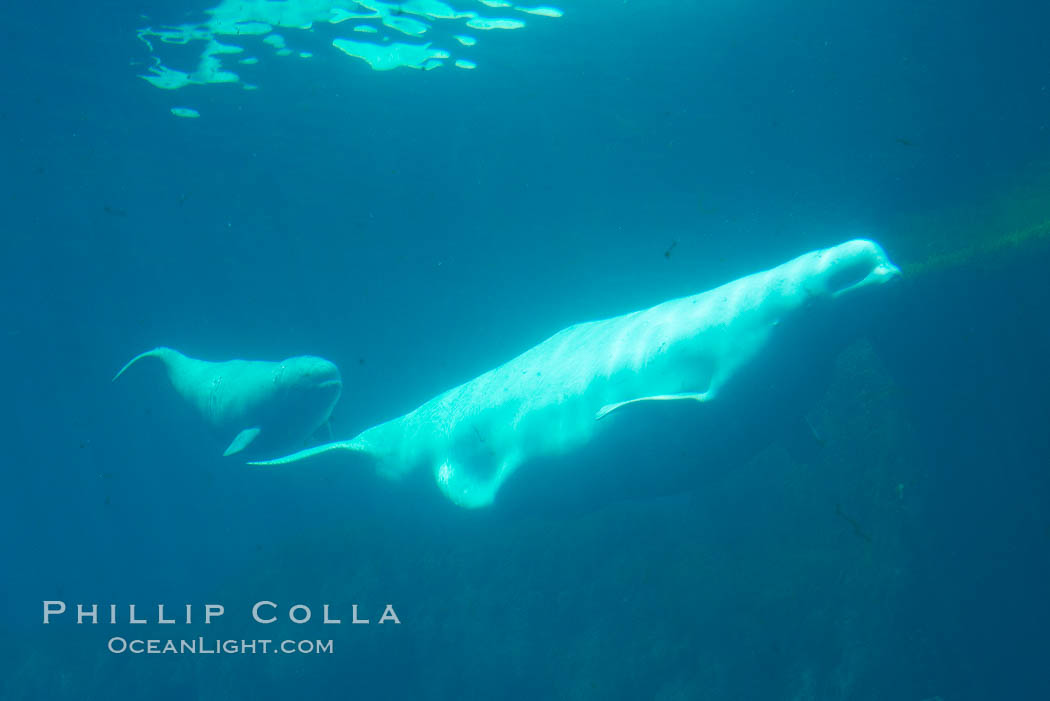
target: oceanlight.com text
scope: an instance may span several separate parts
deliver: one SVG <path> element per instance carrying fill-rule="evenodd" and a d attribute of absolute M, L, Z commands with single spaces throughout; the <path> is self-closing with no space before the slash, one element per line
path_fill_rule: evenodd
<path fill-rule="evenodd" d="M 332 654 L 334 650 L 333 640 L 287 640 L 277 641 L 266 639 L 239 640 L 235 639 L 208 639 L 201 637 L 190 639 L 127 639 L 118 636 L 108 639 L 107 648 L 113 654 L 306 654 Z"/>

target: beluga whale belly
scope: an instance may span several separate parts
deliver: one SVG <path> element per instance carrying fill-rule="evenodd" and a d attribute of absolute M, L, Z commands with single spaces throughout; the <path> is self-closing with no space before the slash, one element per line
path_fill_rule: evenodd
<path fill-rule="evenodd" d="M 139 360 L 150 358 L 161 361 L 175 391 L 224 442 L 229 441 L 224 456 L 245 452 L 256 455 L 271 455 L 300 446 L 321 427 L 327 425 L 330 414 L 341 394 L 342 382 L 338 368 L 328 360 L 313 356 L 296 356 L 279 362 L 238 360 L 212 362 L 192 358 L 170 348 L 158 347 L 135 356 L 113 377 L 114 382 Z"/>
<path fill-rule="evenodd" d="M 901 274 L 875 242 L 855 239 L 831 248 L 811 252 L 767 271 L 750 275 L 703 293 L 667 301 L 647 309 L 566 328 L 504 364 L 434 398 L 409 413 L 366 430 L 351 439 L 303 450 L 286 457 L 252 464 L 274 465 L 294 462 L 330 451 L 347 451 L 368 457 L 380 475 L 397 480 L 426 470 L 447 499 L 462 507 L 475 508 L 490 505 L 506 480 L 522 468 L 559 459 L 559 469 L 543 488 L 558 490 L 566 470 L 582 469 L 587 461 L 571 462 L 584 446 L 603 433 L 611 440 L 617 438 L 616 416 L 643 411 L 662 417 L 667 407 L 678 405 L 706 407 L 744 402 L 762 403 L 761 391 L 754 393 L 750 377 L 777 365 L 778 354 L 804 364 L 806 353 L 788 352 L 787 346 L 821 345 L 823 338 L 806 338 L 812 320 L 864 289 L 882 285 Z M 583 479 L 603 480 L 600 468 Z M 696 413 L 696 420 L 703 421 L 706 410 Z"/>

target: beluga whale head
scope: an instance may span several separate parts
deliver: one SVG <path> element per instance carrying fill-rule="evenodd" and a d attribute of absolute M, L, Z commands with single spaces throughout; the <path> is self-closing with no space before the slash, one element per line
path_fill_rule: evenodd
<path fill-rule="evenodd" d="M 315 426 L 325 423 L 333 408 L 340 398 L 342 390 L 342 379 L 337 366 L 333 362 L 317 356 L 296 356 L 280 362 L 275 368 L 273 374 L 273 384 L 282 397 L 282 411 L 288 415 L 298 414 L 305 423 Z"/>
<path fill-rule="evenodd" d="M 802 258 L 813 258 L 811 262 L 813 267 L 807 285 L 812 293 L 834 299 L 866 287 L 884 284 L 901 276 L 901 270 L 890 261 L 880 245 L 871 240 L 857 239 L 833 247 L 814 252 Z"/>

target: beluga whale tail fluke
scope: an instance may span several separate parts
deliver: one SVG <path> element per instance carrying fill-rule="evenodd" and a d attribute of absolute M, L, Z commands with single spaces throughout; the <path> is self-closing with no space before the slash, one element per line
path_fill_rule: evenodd
<path fill-rule="evenodd" d="M 163 364 L 173 389 L 227 445 L 224 456 L 246 452 L 256 455 L 266 455 L 300 445 L 328 422 L 331 412 L 341 395 L 342 383 L 338 368 L 331 361 L 315 356 L 296 356 L 279 362 L 236 360 L 213 362 L 192 358 L 168 347 L 157 347 L 134 357 L 114 375 L 114 382 L 141 360 L 155 358 Z"/>
<path fill-rule="evenodd" d="M 251 463 L 265 465 L 287 464 L 336 450 L 366 455 L 380 475 L 396 480 L 425 470 L 448 499 L 461 507 L 476 508 L 491 505 L 504 482 L 522 466 L 557 463 L 541 486 L 555 492 L 594 461 L 569 459 L 600 433 L 613 440 L 625 425 L 646 426 L 644 414 L 664 422 L 681 407 L 705 407 L 704 411 L 677 412 L 694 422 L 714 420 L 709 407 L 739 405 L 744 418 L 767 405 L 774 387 L 799 387 L 781 379 L 793 373 L 801 378 L 826 341 L 814 320 L 831 319 L 830 309 L 851 310 L 840 301 L 865 288 L 875 288 L 899 276 L 900 271 L 873 240 L 855 240 L 808 253 L 769 270 L 750 275 L 702 293 L 668 301 L 617 317 L 572 325 L 502 365 L 436 397 L 407 414 L 368 429 L 352 439 L 314 447 L 281 458 Z M 638 482 L 655 479 L 652 466 L 630 472 L 628 479 Z M 599 468 L 586 477 L 593 482 L 608 478 Z M 716 441 L 717 427 L 704 434 Z M 623 413 L 619 428 L 608 428 Z"/>
<path fill-rule="evenodd" d="M 166 347 L 159 347 L 143 352 L 135 356 L 124 365 L 113 377 L 111 381 L 115 382 L 120 377 L 133 365 L 140 360 L 144 358 L 151 357 L 159 358 L 167 365 L 174 356 L 182 356 L 178 352 Z"/>

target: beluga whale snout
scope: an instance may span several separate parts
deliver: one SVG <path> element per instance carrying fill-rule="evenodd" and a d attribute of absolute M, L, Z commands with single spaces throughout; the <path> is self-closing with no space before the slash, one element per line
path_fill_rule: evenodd
<path fill-rule="evenodd" d="M 228 444 L 223 455 L 228 456 L 244 451 L 259 456 L 301 446 L 323 426 L 327 426 L 330 415 L 342 392 L 342 380 L 337 366 L 329 360 L 314 356 L 296 356 L 279 362 L 236 360 L 213 362 L 192 358 L 170 348 L 158 347 L 135 356 L 113 377 L 114 382 L 139 360 L 154 358 L 163 363 L 173 390 Z"/>

